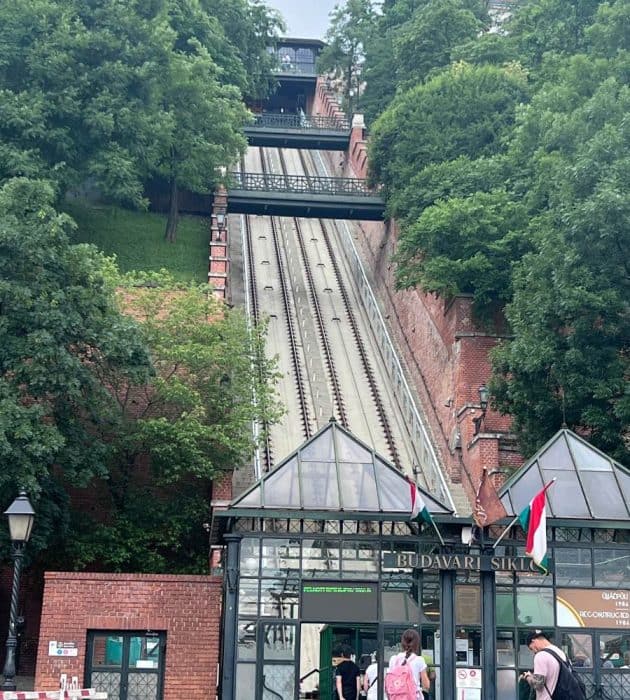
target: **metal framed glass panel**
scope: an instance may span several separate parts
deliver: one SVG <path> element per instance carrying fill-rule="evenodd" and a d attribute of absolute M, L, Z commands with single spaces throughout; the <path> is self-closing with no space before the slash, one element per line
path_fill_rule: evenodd
<path fill-rule="evenodd" d="M 595 586 L 611 588 L 629 588 L 630 552 L 629 548 L 623 549 L 600 549 L 596 548 L 593 553 L 594 559 L 594 576 Z"/>
<path fill-rule="evenodd" d="M 111 700 L 162 700 L 166 633 L 134 632 L 124 632 L 88 632 L 87 645 L 86 684 L 99 692 L 106 692 Z"/>
<path fill-rule="evenodd" d="M 592 573 L 592 552 L 590 548 L 564 548 L 556 547 L 554 550 L 554 566 L 556 585 L 562 586 L 583 587 L 591 587 L 593 578 Z"/>

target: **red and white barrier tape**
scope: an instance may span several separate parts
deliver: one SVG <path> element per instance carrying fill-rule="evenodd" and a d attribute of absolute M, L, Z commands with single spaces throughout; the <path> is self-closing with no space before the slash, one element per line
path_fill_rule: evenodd
<path fill-rule="evenodd" d="M 18 691 L 20 692 L 6 691 L 0 692 L 0 700 L 73 700 L 81 698 L 88 698 L 96 700 L 107 700 L 107 694 L 102 692 L 98 692 L 93 689 L 72 689 L 74 690 L 44 691 Z"/>

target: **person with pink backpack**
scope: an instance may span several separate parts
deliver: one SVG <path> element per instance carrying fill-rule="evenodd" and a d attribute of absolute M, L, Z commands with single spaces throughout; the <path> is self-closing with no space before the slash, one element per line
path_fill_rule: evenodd
<path fill-rule="evenodd" d="M 428 697 L 430 682 L 427 672 L 427 665 L 423 657 L 419 655 L 420 639 L 418 632 L 413 629 L 408 629 L 401 635 L 401 643 L 402 651 L 390 658 L 384 684 L 387 700 L 422 700 L 423 696 Z"/>

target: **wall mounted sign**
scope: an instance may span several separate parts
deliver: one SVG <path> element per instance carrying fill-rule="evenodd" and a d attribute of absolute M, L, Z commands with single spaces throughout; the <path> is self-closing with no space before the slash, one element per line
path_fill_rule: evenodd
<path fill-rule="evenodd" d="M 71 642 L 49 641 L 48 654 L 50 656 L 62 656 L 66 657 L 71 656 L 78 656 L 78 646 L 76 642 Z"/>
<path fill-rule="evenodd" d="M 304 622 L 378 622 L 378 583 L 368 581 L 328 581 L 303 581 L 301 593 L 301 617 Z"/>
<path fill-rule="evenodd" d="M 410 552 L 383 553 L 383 568 L 396 569 L 407 568 L 436 570 L 491 571 L 539 572 L 530 557 L 519 557 L 446 553 L 426 554 L 418 554 Z"/>
<path fill-rule="evenodd" d="M 556 611 L 559 626 L 570 627 L 613 628 L 630 628 L 630 591 L 625 589 L 565 589 L 557 588 L 556 593 Z"/>

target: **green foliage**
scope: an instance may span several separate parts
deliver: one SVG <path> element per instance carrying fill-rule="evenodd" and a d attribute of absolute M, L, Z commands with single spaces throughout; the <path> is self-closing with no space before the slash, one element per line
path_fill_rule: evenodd
<path fill-rule="evenodd" d="M 166 217 L 160 214 L 127 210 L 110 205 L 90 205 L 80 202 L 65 202 L 64 209 L 78 225 L 72 235 L 72 241 L 94 244 L 108 256 L 114 256 L 122 272 L 129 272 L 133 270 L 156 271 L 166 269 L 179 281 L 200 283 L 207 280 L 208 268 L 207 263 L 209 231 L 209 220 L 200 217 L 186 216 L 181 219 L 178 229 L 178 242 L 175 247 L 163 239 Z"/>
<path fill-rule="evenodd" d="M 361 103 L 368 123 L 372 123 L 388 106 L 401 86 L 410 87 L 424 80 L 435 69 L 447 66 L 457 52 L 458 45 L 476 36 L 481 28 L 488 25 L 487 3 L 482 0 L 449 0 L 445 3 L 434 0 L 395 0 L 383 3 L 382 14 L 373 20 L 374 27 L 366 48 L 366 58 L 363 73 L 366 83 Z"/>
<path fill-rule="evenodd" d="M 476 36 L 479 32 L 482 25 L 472 12 L 464 6 L 463 0 L 432 0 L 414 14 L 413 18 L 402 26 L 393 41 L 397 85 L 403 90 L 409 87 L 422 82 L 434 68 L 446 66 L 450 63 L 451 52 L 454 47 Z"/>
<path fill-rule="evenodd" d="M 254 420 L 274 422 L 279 413 L 274 391 L 275 366 L 257 351 L 263 343 L 264 329 L 250 331 L 241 312 L 225 309 L 210 292 L 207 285 L 181 285 L 166 273 L 135 273 L 124 277 L 120 291 L 121 304 L 137 319 L 151 354 L 156 377 L 144 386 L 123 384 L 113 387 L 120 414 L 114 431 L 109 434 L 112 450 L 106 485 L 107 519 L 97 518 L 86 527 L 91 518 L 85 513 L 76 516 L 71 553 L 80 568 L 96 563 L 110 570 L 168 571 L 206 571 L 207 553 L 202 524 L 209 519 L 213 481 L 251 457 L 255 447 L 250 426 Z M 251 402 L 254 392 L 259 402 Z"/>
<path fill-rule="evenodd" d="M 499 152 L 515 121 L 516 107 L 527 98 L 526 76 L 517 67 L 471 66 L 467 64 L 455 64 L 423 85 L 419 85 L 399 95 L 392 104 L 375 123 L 369 145 L 371 178 L 384 184 L 387 193 L 398 191 L 419 171 L 428 165 L 465 156 L 473 158 L 490 155 Z"/>
<path fill-rule="evenodd" d="M 412 46 L 404 71 L 410 89 L 400 89 L 375 123 L 369 148 L 372 183 L 382 183 L 389 213 L 399 221 L 396 279 L 400 288 L 416 287 L 445 296 L 464 292 L 473 296 L 478 317 L 487 320 L 501 304 L 515 338 L 495 351 L 492 387 L 497 408 L 511 415 L 525 455 L 537 448 L 564 422 L 622 461 L 628 461 L 630 297 L 630 134 L 628 130 L 630 57 L 627 30 L 630 7 L 628 0 L 601 3 L 596 0 L 530 0 L 518 4 L 512 20 L 497 34 L 481 34 L 443 51 L 438 63 L 464 59 L 439 72 L 422 62 L 424 42 L 434 39 L 423 23 L 430 1 L 392 0 L 383 4 L 382 41 L 368 52 L 366 75 L 376 78 L 366 89 L 366 101 L 376 113 L 395 93 L 383 84 L 395 63 L 384 47 Z M 411 55 L 419 56 L 418 73 L 412 76 Z"/>
<path fill-rule="evenodd" d="M 42 177 L 57 183 L 59 195 L 88 181 L 113 202 L 144 209 L 144 183 L 157 172 L 171 181 L 173 202 L 168 237 L 174 240 L 177 222 L 177 187 L 185 187 L 205 194 L 214 186 L 216 166 L 233 163 L 246 146 L 241 130 L 248 117 L 242 93 L 258 96 L 266 93 L 269 81 L 265 76 L 271 60 L 266 49 L 279 25 L 276 15 L 257 1 L 243 0 L 157 0 L 151 4 L 121 0 L 91 3 L 87 0 L 17 0 L 0 8 L 0 180 L 15 176 Z"/>
<path fill-rule="evenodd" d="M 2 405 L 0 443 L 0 484 L 5 494 L 14 494 L 20 486 L 26 487 L 36 502 L 44 503 L 37 521 L 41 547 L 64 535 L 63 521 L 47 520 L 46 515 L 54 516 L 55 510 L 48 501 L 68 505 L 67 487 L 85 488 L 94 478 L 105 476 L 110 446 L 99 437 L 100 426 L 112 424 L 117 408 L 103 381 L 104 375 L 118 377 L 118 381 L 141 382 L 149 375 L 150 361 L 132 320 L 117 311 L 113 289 L 104 272 L 104 259 L 93 248 L 69 244 L 70 219 L 52 209 L 54 194 L 50 185 L 18 178 L 7 182 L 0 190 L 0 401 Z"/>
<path fill-rule="evenodd" d="M 181 284 L 165 273 L 134 273 L 121 280 L 113 264 L 90 246 L 70 244 L 73 220 L 53 209 L 54 190 L 46 183 L 14 178 L 0 189 L 0 482 L 5 493 L 14 495 L 19 487 L 26 487 L 37 506 L 37 528 L 31 549 L 42 566 L 93 567 L 109 570 L 203 571 L 208 561 L 202 525 L 208 518 L 213 481 L 251 457 L 254 446 L 251 422 L 273 423 L 279 412 L 274 390 L 275 364 L 263 358 L 264 328 L 250 330 L 242 313 L 222 307 L 206 285 Z M 79 505 L 86 490 L 97 506 L 93 516 Z"/>
<path fill-rule="evenodd" d="M 479 313 L 497 301 L 504 302 L 511 297 L 511 262 L 521 257 L 528 244 L 522 233 L 527 223 L 527 211 L 523 205 L 512 201 L 505 191 L 496 190 L 488 193 L 479 192 L 464 198 L 451 197 L 427 208 L 415 223 L 405 230 L 395 259 L 397 263 L 396 285 L 401 288 L 420 287 L 426 291 L 448 296 L 464 293 L 472 294 Z"/>
<path fill-rule="evenodd" d="M 372 0 L 346 0 L 343 4 L 337 5 L 331 13 L 331 23 L 326 36 L 327 44 L 321 53 L 318 60 L 318 72 L 323 73 L 334 73 L 343 79 L 346 110 L 352 111 L 352 95 L 358 95 L 360 90 L 362 65 L 364 61 L 366 48 L 370 41 L 375 24 L 375 11 Z"/>
<path fill-rule="evenodd" d="M 516 427 L 526 448 L 545 439 L 564 420 L 571 427 L 587 431 L 592 442 L 623 461 L 630 457 L 625 439 L 630 421 L 628 342 L 630 335 L 630 207 L 629 192 L 630 135 L 627 124 L 630 96 L 628 85 L 618 79 L 619 65 L 576 56 L 567 63 L 559 84 L 548 84 L 536 98 L 524 118 L 514 143 L 519 159 L 529 158 L 531 187 L 529 199 L 542 213 L 532 220 L 529 236 L 536 244 L 536 252 L 524 257 L 516 269 L 513 299 L 506 314 L 516 333 L 515 341 L 497 351 L 494 387 L 499 407 L 514 414 Z"/>
<path fill-rule="evenodd" d="M 601 0 L 530 0 L 519 5 L 507 27 L 507 31 L 517 46 L 522 62 L 527 65 L 540 66 L 546 53 L 571 55 L 585 49 L 585 30 L 592 22 Z"/>
<path fill-rule="evenodd" d="M 268 48 L 274 45 L 274 41 L 278 33 L 284 32 L 285 28 L 279 14 L 260 0 L 200 0 L 200 4 L 204 12 L 209 16 L 217 18 L 223 29 L 226 40 L 236 53 L 244 70 L 246 84 L 236 83 L 248 98 L 259 99 L 267 96 L 270 88 L 269 76 L 273 67 L 274 56 L 268 52 Z M 206 44 L 207 50 L 212 51 L 212 47 Z M 223 53 L 223 48 L 219 47 L 218 53 Z M 213 55 L 218 64 L 220 60 Z"/>

